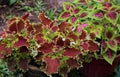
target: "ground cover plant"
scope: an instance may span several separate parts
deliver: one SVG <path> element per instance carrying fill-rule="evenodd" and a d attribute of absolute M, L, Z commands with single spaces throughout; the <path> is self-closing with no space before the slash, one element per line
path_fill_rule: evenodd
<path fill-rule="evenodd" d="M 103 58 L 110 64 L 112 64 L 117 55 L 119 54 L 120 36 L 119 31 L 120 33 L 120 10 L 119 5 L 118 5 L 111 1 L 103 2 L 105 1 L 98 1 L 94 0 L 86 1 L 79 1 L 77 0 L 73 2 L 64 2 L 63 5 L 63 10 L 60 14 L 58 18 L 56 17 L 52 17 L 54 12 L 52 12 L 49 17 L 46 14 L 50 13 L 41 12 L 38 16 L 39 22 L 31 22 L 29 19 L 30 13 L 26 13 L 25 15 L 17 17 L 10 18 L 7 22 L 7 28 L 2 30 L 4 31 L 0 33 L 0 50 L 1 50 L 0 54 L 0 58 L 7 62 L 9 69 L 15 72 L 17 68 L 17 70 L 26 71 L 30 62 L 32 56 L 36 63 L 40 65 L 40 70 L 45 72 L 46 74 L 50 75 L 58 72 L 64 76 L 62 77 L 67 77 L 67 73 L 72 69 L 74 68 L 78 68 L 82 67 L 82 63 L 85 62 L 91 62 L 93 57 L 94 58 L 98 59 Z"/>

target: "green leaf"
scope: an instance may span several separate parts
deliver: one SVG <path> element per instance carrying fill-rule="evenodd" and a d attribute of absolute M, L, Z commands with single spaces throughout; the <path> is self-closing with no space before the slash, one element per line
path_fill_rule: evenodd
<path fill-rule="evenodd" d="M 109 16 L 108 18 L 106 13 L 105 17 L 108 21 L 114 25 L 116 25 L 118 18 L 118 14 L 116 14 L 116 18 L 114 20 L 109 18 Z"/>
<path fill-rule="evenodd" d="M 120 15 L 118 15 L 117 20 L 117 26 L 120 33 Z"/>
<path fill-rule="evenodd" d="M 70 58 L 66 56 L 65 56 L 61 58 L 60 61 L 60 66 L 61 64 L 60 68 L 62 68 L 66 65 L 66 61 Z"/>
<path fill-rule="evenodd" d="M 120 24 L 117 24 L 117 27 L 120 33 Z"/>
<path fill-rule="evenodd" d="M 31 54 L 33 57 L 37 56 L 38 52 L 37 50 L 32 49 L 31 52 L 32 50 Z"/>
<path fill-rule="evenodd" d="M 79 20 L 76 16 L 75 18 L 72 22 L 72 18 L 74 17 L 70 17 L 68 20 L 69 23 L 76 27 L 78 24 L 78 20 Z"/>
<path fill-rule="evenodd" d="M 85 20 L 86 22 L 87 18 L 90 18 L 91 12 L 81 10 L 79 19 L 81 20 Z M 86 16 L 81 16 L 84 14 L 86 14 Z"/>
<path fill-rule="evenodd" d="M 87 55 L 86 55 L 84 59 L 84 60 L 86 63 L 90 63 L 92 60 L 93 55 L 91 54 Z"/>
<path fill-rule="evenodd" d="M 90 29 L 90 33 L 95 33 L 96 37 L 101 39 L 101 37 L 103 33 L 103 26 L 102 25 L 98 25 L 90 24 L 94 26 L 91 28 Z"/>
<path fill-rule="evenodd" d="M 59 17 L 59 20 L 65 20 L 70 19 L 68 18 L 72 15 L 70 14 L 72 13 L 65 11 L 61 13 Z"/>
<path fill-rule="evenodd" d="M 107 52 L 108 48 L 108 46 L 106 46 L 106 48 L 101 50 L 101 55 L 103 55 Z"/>
<path fill-rule="evenodd" d="M 118 14 L 117 17 L 117 24 L 120 24 L 120 14 Z M 120 10 L 119 8 L 118 10 Z"/>
<path fill-rule="evenodd" d="M 10 0 L 10 5 L 14 4 L 17 0 Z"/>
<path fill-rule="evenodd" d="M 73 3 L 78 3 L 80 1 L 78 0 L 74 0 Z"/>
<path fill-rule="evenodd" d="M 103 20 L 104 16 L 104 14 L 99 10 L 94 10 L 90 13 L 89 14 L 89 18 L 94 19 L 93 21 L 98 20 L 101 22 Z"/>
<path fill-rule="evenodd" d="M 103 58 L 110 64 L 112 65 L 113 62 L 116 56 L 116 53 L 112 51 L 109 53 L 112 55 L 111 58 L 109 57 L 108 53 L 103 54 Z"/>
<path fill-rule="evenodd" d="M 47 29 L 43 29 L 42 31 L 43 35 L 45 35 L 46 37 L 48 30 Z"/>
<path fill-rule="evenodd" d="M 99 58 L 97 53 L 95 52 L 94 51 L 94 55 L 97 60 Z"/>
<path fill-rule="evenodd" d="M 68 2 L 64 2 L 63 5 L 64 12 L 65 11 L 69 11 L 70 13 L 70 10 L 74 8 L 74 5 L 72 3 Z M 67 8 L 68 6 L 69 10 Z M 70 5 L 70 9 L 69 7 Z"/>
<path fill-rule="evenodd" d="M 78 6 L 75 7 L 75 9 L 74 7 L 72 12 L 74 16 L 79 15 L 80 15 L 80 12 L 84 10 L 80 7 Z"/>
<path fill-rule="evenodd" d="M 96 4 L 98 5 L 95 4 L 97 8 L 97 9 L 102 10 L 103 10 L 104 6 L 102 4 L 98 3 Z"/>
<path fill-rule="evenodd" d="M 57 32 L 54 32 L 48 35 L 48 36 L 51 40 L 56 36 L 58 35 Z"/>
<path fill-rule="evenodd" d="M 107 42 L 108 47 L 115 52 L 117 52 L 117 45 L 118 45 L 116 41 L 115 40 L 111 40 Z M 110 45 L 110 41 L 114 43 L 114 46 Z"/>
<path fill-rule="evenodd" d="M 111 40 L 115 38 L 117 34 L 117 30 L 109 25 L 108 24 L 107 29 L 104 30 L 106 30 L 103 35 L 103 39 L 104 38 L 108 40 L 110 40 L 111 38 Z"/>
<path fill-rule="evenodd" d="M 118 5 L 120 5 L 120 0 L 113 0 L 114 3 Z"/>
<path fill-rule="evenodd" d="M 51 19 L 54 20 L 56 18 L 55 14 L 55 10 L 51 9 L 50 9 L 46 11 L 46 15 Z"/>

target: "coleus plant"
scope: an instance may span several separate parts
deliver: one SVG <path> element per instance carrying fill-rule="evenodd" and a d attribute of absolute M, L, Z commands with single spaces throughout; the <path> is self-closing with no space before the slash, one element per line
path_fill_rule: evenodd
<path fill-rule="evenodd" d="M 90 35 L 90 37 L 94 37 L 92 40 L 94 39 L 95 42 L 99 42 L 99 47 L 99 51 L 104 59 L 109 63 L 112 64 L 118 52 L 119 48 L 119 40 L 120 40 L 119 36 L 120 28 L 119 30 L 120 14 L 120 10 L 119 5 L 114 4 L 112 1 L 105 2 L 105 0 L 88 0 L 90 1 L 84 0 L 75 0 L 78 2 L 76 3 L 65 2 L 63 5 L 63 9 L 64 11 L 60 14 L 59 19 L 59 20 L 63 20 L 68 22 L 73 25 L 73 29 L 77 29 L 78 31 L 79 32 L 85 36 L 86 35 Z M 85 44 L 84 46 L 86 47 L 89 45 Z M 88 36 L 87 39 L 89 39 L 90 40 Z M 95 47 L 94 44 L 93 47 Z M 91 49 L 93 49 L 92 46 Z M 85 41 L 85 38 L 84 39 Z M 98 40 L 99 38 L 99 41 Z M 96 57 L 97 59 L 97 56 Z"/>
<path fill-rule="evenodd" d="M 58 19 L 52 20 L 47 17 L 44 12 L 40 13 L 38 17 L 41 20 L 38 23 L 30 22 L 29 18 L 29 13 L 28 13 L 21 17 L 15 17 L 7 21 L 8 27 L 8 28 L 3 31 L 0 35 L 1 36 L 0 41 L 0 58 L 4 59 L 8 64 L 9 68 L 13 71 L 17 69 L 19 69 L 25 71 L 28 67 L 29 62 L 32 56 L 37 63 L 41 65 L 40 69 L 47 73 L 48 75 L 59 72 L 60 73 L 65 77 L 67 77 L 67 73 L 73 68 L 77 68 L 81 67 L 83 62 L 89 62 L 91 61 L 93 57 L 97 59 L 101 58 L 103 57 L 108 63 L 112 64 L 119 51 L 120 40 L 120 36 L 119 32 L 120 30 L 119 26 L 120 16 L 120 10 L 118 6 L 113 4 L 114 3 L 91 1 L 87 2 L 83 0 L 83 3 L 79 2 L 77 4 L 73 3 L 66 2 L 63 4 L 64 12 L 60 15 Z"/>

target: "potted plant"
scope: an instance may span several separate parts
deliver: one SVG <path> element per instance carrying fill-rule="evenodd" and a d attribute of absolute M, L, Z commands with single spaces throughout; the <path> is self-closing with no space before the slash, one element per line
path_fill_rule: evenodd
<path fill-rule="evenodd" d="M 58 19 L 52 20 L 47 17 L 44 12 L 40 13 L 38 17 L 41 21 L 37 23 L 33 23 L 27 18 L 29 17 L 29 13 L 28 13 L 21 17 L 16 17 L 9 20 L 8 19 L 7 25 L 8 23 L 8 28 L 3 31 L 0 35 L 1 36 L 0 41 L 0 51 L 1 49 L 0 56 L 1 58 L 8 63 L 8 65 L 12 71 L 20 70 L 25 71 L 29 68 L 30 64 L 34 61 L 35 63 L 39 68 L 40 69 L 36 68 L 35 69 L 43 71 L 48 75 L 59 72 L 61 74 L 65 77 L 67 77 L 67 73 L 73 68 L 81 68 L 80 69 L 81 73 L 87 77 L 96 77 L 94 76 L 101 77 L 99 76 L 106 77 L 103 75 L 92 75 L 91 73 L 87 75 L 85 73 L 84 66 L 86 69 L 86 66 L 95 61 L 100 62 L 102 62 L 97 60 L 104 60 L 105 64 L 107 64 L 107 66 L 114 66 L 113 69 L 119 60 L 120 59 L 119 55 L 120 35 L 119 33 L 120 31 L 119 23 L 120 19 L 120 9 L 118 6 L 111 2 L 107 2 L 87 1 L 78 2 L 76 3 L 76 1 L 72 3 L 66 2 L 63 5 L 63 10 L 64 10 L 60 15 Z M 103 71 L 103 69 L 96 72 L 99 73 L 99 71 Z M 92 69 L 88 70 L 92 72 Z M 87 64 L 86 63 L 86 62 L 91 62 Z"/>

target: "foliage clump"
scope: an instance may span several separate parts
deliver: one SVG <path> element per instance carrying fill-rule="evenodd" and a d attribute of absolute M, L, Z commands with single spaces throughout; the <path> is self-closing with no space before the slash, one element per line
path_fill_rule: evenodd
<path fill-rule="evenodd" d="M 67 72 L 68 72 L 73 68 L 77 68 L 81 67 L 83 62 L 89 62 L 94 58 L 98 59 L 100 58 L 104 58 L 108 63 L 112 64 L 115 58 L 119 52 L 118 53 L 120 42 L 120 33 L 119 35 L 120 29 L 120 22 L 119 24 L 120 18 L 120 9 L 118 6 L 113 3 L 105 2 L 90 1 L 88 2 L 84 1 L 77 4 L 68 2 L 63 3 L 63 8 L 64 10 L 60 15 L 58 19 L 52 20 L 47 17 L 44 12 L 40 13 L 38 17 L 40 21 L 39 23 L 31 23 L 28 18 L 29 17 L 29 13 L 28 13 L 21 17 L 15 17 L 11 19 L 8 20 L 7 25 L 8 23 L 8 28 L 4 30 L 4 32 L 0 34 L 1 38 L 0 39 L 0 58 L 4 59 L 8 64 L 9 65 L 11 70 L 15 72 L 15 68 L 18 68 L 22 70 L 26 70 L 30 60 L 30 57 L 34 58 L 35 61 L 41 65 L 40 69 L 44 71 L 49 75 L 53 73 L 59 72 L 65 76 L 67 76 Z"/>

